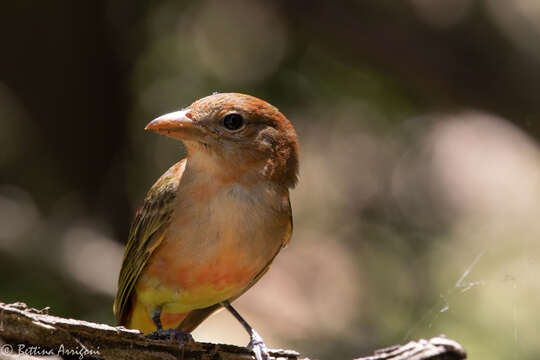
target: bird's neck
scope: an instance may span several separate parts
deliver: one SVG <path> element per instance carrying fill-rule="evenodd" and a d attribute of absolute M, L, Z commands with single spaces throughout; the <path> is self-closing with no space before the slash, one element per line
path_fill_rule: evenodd
<path fill-rule="evenodd" d="M 257 183 L 273 182 L 264 177 L 264 161 L 254 159 L 251 161 L 247 160 L 246 157 L 237 159 L 228 159 L 228 161 L 210 152 L 188 152 L 186 171 L 188 175 L 193 178 L 198 178 L 198 182 L 206 180 L 226 184 L 234 184 L 249 185 Z"/>
<path fill-rule="evenodd" d="M 189 202 L 189 199 L 195 199 L 198 203 L 213 202 L 213 206 L 222 206 L 226 209 L 234 208 L 233 203 L 237 205 L 243 203 L 247 204 L 253 210 L 253 206 L 262 206 L 262 208 L 286 209 L 288 205 L 288 188 L 260 176 L 247 172 L 243 174 L 225 171 L 199 163 L 197 158 L 187 157 L 186 162 L 185 169 L 182 176 L 180 189 L 179 191 L 183 192 L 178 198 L 182 199 L 184 203 Z M 254 210 L 255 214 L 261 212 Z"/>

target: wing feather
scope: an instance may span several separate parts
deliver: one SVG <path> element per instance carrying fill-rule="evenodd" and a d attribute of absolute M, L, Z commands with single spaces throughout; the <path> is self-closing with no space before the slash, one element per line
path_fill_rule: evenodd
<path fill-rule="evenodd" d="M 131 308 L 131 298 L 136 282 L 155 248 L 159 246 L 173 215 L 177 191 L 185 165 L 185 159 L 171 167 L 167 172 L 162 175 L 149 191 L 143 203 L 137 212 L 130 230 L 118 282 L 118 290 L 113 309 L 115 314 L 116 320 L 120 325 L 124 325 Z"/>

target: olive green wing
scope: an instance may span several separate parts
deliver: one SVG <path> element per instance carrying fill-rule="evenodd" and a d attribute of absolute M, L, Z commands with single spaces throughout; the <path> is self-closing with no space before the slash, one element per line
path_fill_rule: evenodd
<path fill-rule="evenodd" d="M 178 327 L 179 330 L 183 332 L 190 333 L 207 318 L 215 312 L 221 309 L 222 305 L 218 303 L 206 308 L 191 311 L 181 323 Z M 282 245 L 278 251 L 273 256 L 267 264 L 252 280 L 241 292 L 232 298 L 228 299 L 231 303 L 242 295 L 254 285 L 270 268 L 275 258 L 280 251 L 287 246 L 290 241 L 292 235 L 293 227 L 292 209 L 291 208 L 290 200 L 288 197 L 288 216 L 289 220 L 288 224 L 288 228 L 282 240 Z"/>
<path fill-rule="evenodd" d="M 185 159 L 170 168 L 167 172 L 162 175 L 149 191 L 142 205 L 138 210 L 131 226 L 120 272 L 118 283 L 118 290 L 113 309 L 117 323 L 124 326 L 131 308 L 131 298 L 136 282 L 155 248 L 159 246 L 171 221 L 174 210 L 177 191 L 185 165 Z"/>

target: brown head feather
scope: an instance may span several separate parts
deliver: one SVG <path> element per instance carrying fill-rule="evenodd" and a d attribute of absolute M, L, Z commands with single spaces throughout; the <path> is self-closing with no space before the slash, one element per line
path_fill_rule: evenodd
<path fill-rule="evenodd" d="M 298 144 L 296 132 L 290 122 L 277 108 L 262 100 L 252 96 L 235 93 L 222 93 L 208 96 L 195 102 L 189 107 L 193 121 L 203 127 L 209 132 L 221 143 L 229 141 L 235 143 L 237 148 L 243 152 L 236 155 L 246 159 L 263 161 L 263 167 L 260 173 L 266 178 L 287 187 L 293 187 L 297 184 L 298 164 Z M 232 113 L 240 114 L 246 122 L 245 128 L 236 133 L 230 134 L 221 126 L 224 116 Z"/>

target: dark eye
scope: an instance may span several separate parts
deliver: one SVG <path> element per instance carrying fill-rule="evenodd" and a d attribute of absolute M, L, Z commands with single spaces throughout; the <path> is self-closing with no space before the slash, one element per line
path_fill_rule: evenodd
<path fill-rule="evenodd" d="M 240 129 L 244 124 L 244 120 L 242 116 L 238 114 L 234 113 L 226 115 L 223 119 L 223 124 L 225 128 L 232 131 Z"/>

